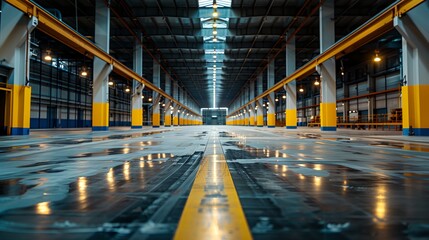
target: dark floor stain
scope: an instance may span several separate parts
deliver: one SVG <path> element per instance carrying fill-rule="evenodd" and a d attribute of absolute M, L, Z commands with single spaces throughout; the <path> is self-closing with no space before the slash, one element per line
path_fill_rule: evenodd
<path fill-rule="evenodd" d="M 63 172 L 66 170 L 62 169 L 42 169 L 44 170 L 34 171 L 36 172 L 31 172 L 31 174 L 40 174 L 55 173 Z"/>
<path fill-rule="evenodd" d="M 35 167 L 39 166 L 52 165 L 59 164 L 63 163 L 70 162 L 70 160 L 63 160 L 59 161 L 50 161 L 38 162 L 31 164 L 30 164 L 19 166 L 19 168 Z"/>
<path fill-rule="evenodd" d="M 16 196 L 23 195 L 29 188 L 28 186 L 20 183 L 20 180 L 22 179 L 8 179 L 4 180 L 0 180 L 0 196 L 4 197 L 7 196 Z"/>

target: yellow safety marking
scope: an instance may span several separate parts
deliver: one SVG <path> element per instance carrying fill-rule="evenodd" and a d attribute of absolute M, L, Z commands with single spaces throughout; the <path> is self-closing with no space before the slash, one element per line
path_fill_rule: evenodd
<path fill-rule="evenodd" d="M 92 114 L 92 126 L 101 127 L 109 126 L 109 103 L 93 103 Z"/>
<path fill-rule="evenodd" d="M 164 118 L 164 125 L 167 126 L 171 126 L 171 115 L 170 114 L 166 114 Z"/>
<path fill-rule="evenodd" d="M 253 239 L 250 231 L 243 211 L 226 161 L 219 143 L 212 144 L 210 140 L 207 149 L 198 171 L 175 234 L 174 239 L 178 240 L 187 239 L 185 240 L 194 239 L 198 240 L 205 239 Z"/>
<path fill-rule="evenodd" d="M 173 119 L 173 125 L 175 125 L 175 126 L 179 125 L 179 120 L 177 116 L 174 116 Z"/>
<path fill-rule="evenodd" d="M 290 126 L 295 127 L 297 126 L 297 110 L 295 109 L 287 109 L 286 112 L 286 126 Z"/>
<path fill-rule="evenodd" d="M 31 102 L 31 87 L 29 86 L 11 85 L 12 91 L 12 107 L 11 111 L 12 121 L 12 126 L 10 127 L 17 128 L 30 128 L 30 124 Z"/>
<path fill-rule="evenodd" d="M 321 127 L 336 127 L 337 124 L 336 119 L 336 104 L 335 102 L 331 103 L 321 103 L 320 106 Z"/>
<path fill-rule="evenodd" d="M 275 114 L 273 113 L 268 113 L 267 116 L 267 126 L 275 126 Z"/>
<path fill-rule="evenodd" d="M 255 120 L 253 116 L 252 115 L 249 119 L 249 124 L 250 126 L 254 126 L 255 124 Z"/>
<path fill-rule="evenodd" d="M 132 126 L 142 126 L 143 122 L 143 109 L 132 109 Z"/>
<path fill-rule="evenodd" d="M 263 115 L 257 115 L 257 126 L 263 126 L 264 124 Z"/>
<path fill-rule="evenodd" d="M 429 102 L 429 85 L 422 85 L 406 86 L 402 86 L 402 104 L 403 126 L 404 128 L 408 128 L 411 126 L 414 128 L 429 128 L 429 111 L 426 110 Z"/>
<path fill-rule="evenodd" d="M 160 125 L 160 114 L 158 113 L 153 113 L 152 116 L 152 126 L 154 126 L 159 127 Z"/>

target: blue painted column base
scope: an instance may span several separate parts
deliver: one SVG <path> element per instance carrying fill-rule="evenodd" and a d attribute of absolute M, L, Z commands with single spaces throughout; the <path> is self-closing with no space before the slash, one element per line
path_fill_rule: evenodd
<path fill-rule="evenodd" d="M 256 127 L 262 127 L 264 126 L 259 126 L 259 125 Z"/>
<path fill-rule="evenodd" d="M 30 131 L 30 129 L 28 128 L 11 128 L 11 135 L 29 135 Z"/>
<path fill-rule="evenodd" d="M 336 131 L 336 127 L 321 127 L 321 131 Z"/>
<path fill-rule="evenodd" d="M 151 126 L 154 128 L 159 128 L 161 126 Z"/>
<path fill-rule="evenodd" d="M 403 131 L 403 135 L 406 136 L 429 136 L 429 128 L 412 128 L 411 132 L 409 128 L 404 128 Z"/>
<path fill-rule="evenodd" d="M 268 126 L 268 128 L 275 128 L 275 126 Z"/>
<path fill-rule="evenodd" d="M 142 126 L 131 126 L 131 129 L 142 129 Z"/>
<path fill-rule="evenodd" d="M 109 127 L 107 126 L 93 126 L 92 129 L 92 131 L 108 131 L 109 129 Z"/>
<path fill-rule="evenodd" d="M 286 129 L 297 129 L 297 126 L 286 126 Z"/>

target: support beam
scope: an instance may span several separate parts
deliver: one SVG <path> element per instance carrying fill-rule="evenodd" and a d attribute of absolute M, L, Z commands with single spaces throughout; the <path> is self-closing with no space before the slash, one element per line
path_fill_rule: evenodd
<path fill-rule="evenodd" d="M 296 79 L 294 79 L 288 83 L 283 86 L 286 92 L 286 109 L 285 113 L 286 121 L 286 129 L 297 129 L 297 106 L 296 83 Z M 284 38 L 289 42 L 286 45 L 286 77 L 294 73 L 296 69 L 296 53 L 295 36 L 291 34 L 295 31 L 293 29 L 287 34 L 292 36 Z"/>
<path fill-rule="evenodd" d="M 107 63 L 98 57 L 94 57 L 93 64 L 93 92 L 92 115 L 92 131 L 105 131 L 109 129 L 109 86 L 108 88 L 109 75 L 113 69 L 111 65 Z M 103 0 L 96 0 L 95 23 L 95 42 L 104 52 L 109 52 L 110 30 L 110 9 L 105 5 Z M 86 69 L 86 66 L 82 67 Z"/>
<path fill-rule="evenodd" d="M 275 111 L 276 109 L 275 94 L 276 93 L 272 92 L 266 97 L 268 98 L 267 115 L 267 127 L 270 128 L 274 128 L 276 124 L 276 118 Z M 267 73 L 267 88 L 271 88 L 274 84 L 274 75 L 275 61 L 273 61 L 268 64 Z"/>
<path fill-rule="evenodd" d="M 263 127 L 264 125 L 264 114 L 263 103 L 263 99 L 261 98 L 262 99 L 258 99 L 256 103 L 257 113 L 257 127 Z M 258 94 L 261 94 L 263 91 L 263 77 L 261 73 L 257 78 L 257 88 Z"/>
<path fill-rule="evenodd" d="M 403 38 L 402 40 L 403 76 L 402 99 L 403 125 L 403 135 L 429 136 L 429 109 L 428 105 L 429 99 L 429 39 L 429 24 L 426 19 L 429 13 L 429 9 L 428 4 L 422 4 L 405 15 L 394 18 L 394 26 L 399 31 Z"/>
<path fill-rule="evenodd" d="M 161 95 L 157 92 L 153 92 L 153 97 L 152 116 L 152 127 L 155 128 L 159 128 L 160 126 L 160 105 Z M 155 60 L 153 63 L 153 84 L 159 88 L 161 87 L 160 70 L 160 66 Z"/>
<path fill-rule="evenodd" d="M 0 59 L 4 59 L 4 64 L 11 71 L 7 80 L 5 105 L 2 111 L 4 111 L 4 129 L 1 129 L 1 132 L 5 132 L 10 135 L 28 135 L 30 131 L 31 88 L 29 85 L 29 51 L 30 33 L 34 30 L 38 23 L 36 18 L 29 18 L 9 4 L 4 4 L 0 15 L 1 19 L 0 32 Z"/>
<path fill-rule="evenodd" d="M 321 131 L 336 131 L 337 122 L 336 119 L 336 68 L 335 57 L 331 57 L 315 69 L 320 73 L 321 83 L 321 100 L 320 107 Z M 335 29 L 334 0 L 326 0 L 320 8 L 320 48 L 322 53 L 324 52 L 335 43 Z"/>
<path fill-rule="evenodd" d="M 165 104 L 164 109 L 164 126 L 167 127 L 171 127 L 172 123 L 170 105 L 171 103 L 169 99 L 165 99 L 164 104 Z M 171 79 L 167 76 L 166 75 L 165 84 L 165 92 L 170 95 L 171 95 Z"/>
<path fill-rule="evenodd" d="M 142 109 L 143 100 L 142 102 L 143 90 L 145 85 L 141 83 L 136 80 L 133 80 L 133 92 L 132 101 L 131 118 L 132 116 L 131 127 L 133 129 L 141 129 L 143 125 L 143 107 Z M 143 49 L 139 41 L 135 41 L 133 56 L 133 70 L 141 76 L 143 73 Z M 139 35 L 141 36 L 141 32 Z"/>

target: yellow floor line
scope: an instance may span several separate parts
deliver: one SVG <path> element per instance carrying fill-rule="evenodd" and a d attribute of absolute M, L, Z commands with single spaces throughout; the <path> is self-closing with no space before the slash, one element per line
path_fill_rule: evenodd
<path fill-rule="evenodd" d="M 226 161 L 219 143 L 209 144 L 212 149 L 207 150 L 198 171 L 175 234 L 174 239 L 180 240 L 185 239 L 249 239 L 253 239 L 250 231 L 243 211 Z"/>

